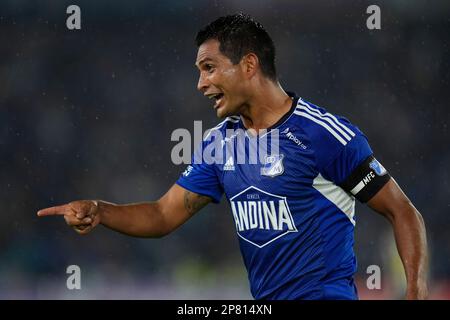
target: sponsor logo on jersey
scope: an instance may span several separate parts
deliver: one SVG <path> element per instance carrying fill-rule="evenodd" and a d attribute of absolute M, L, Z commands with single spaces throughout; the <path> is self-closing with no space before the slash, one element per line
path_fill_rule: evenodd
<path fill-rule="evenodd" d="M 291 232 L 298 232 L 287 202 L 286 197 L 271 194 L 253 186 L 251 186 L 234 196 L 230 198 L 230 204 L 238 236 L 244 240 L 260 248 L 261 248 Z"/>
<path fill-rule="evenodd" d="M 264 163 L 261 169 L 261 175 L 272 177 L 274 177 L 280 175 L 284 173 L 284 168 L 283 163 L 284 155 L 282 154 L 278 154 L 280 155 L 276 155 L 266 156 Z"/>
<path fill-rule="evenodd" d="M 280 133 L 284 135 L 289 139 L 289 140 L 294 142 L 296 144 L 303 149 L 305 149 L 307 148 L 305 144 L 294 135 L 289 129 L 289 127 L 287 128 Z"/>
<path fill-rule="evenodd" d="M 235 169 L 234 162 L 234 158 L 231 156 L 230 156 L 224 165 L 223 168 L 224 171 L 234 171 Z"/>
<path fill-rule="evenodd" d="M 378 176 L 382 176 L 386 174 L 387 172 L 385 168 L 375 159 L 371 162 L 370 161 L 369 167 L 375 171 L 375 172 Z"/>

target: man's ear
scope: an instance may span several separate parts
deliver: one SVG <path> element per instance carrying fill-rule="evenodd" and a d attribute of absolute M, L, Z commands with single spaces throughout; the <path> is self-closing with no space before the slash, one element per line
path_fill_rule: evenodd
<path fill-rule="evenodd" d="M 258 57 L 253 53 L 249 53 L 242 57 L 241 61 L 240 62 L 242 70 L 245 76 L 250 79 L 251 78 L 255 75 L 260 66 Z"/>

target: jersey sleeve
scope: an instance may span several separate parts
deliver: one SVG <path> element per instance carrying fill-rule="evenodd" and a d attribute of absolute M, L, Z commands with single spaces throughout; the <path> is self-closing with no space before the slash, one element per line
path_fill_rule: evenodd
<path fill-rule="evenodd" d="M 347 192 L 353 195 L 360 201 L 364 203 L 370 200 L 390 179 L 390 175 L 382 165 L 376 160 L 366 137 L 357 127 L 352 125 L 347 119 L 340 117 L 335 117 L 329 121 L 328 128 L 322 126 L 318 126 L 318 134 L 316 134 L 316 160 L 318 169 L 322 176 L 338 185 Z"/>
<path fill-rule="evenodd" d="M 223 193 L 223 189 L 220 183 L 214 164 L 209 164 L 204 161 L 198 161 L 198 159 L 203 159 L 201 154 L 206 146 L 207 142 L 203 141 L 199 148 L 197 148 L 192 158 L 191 164 L 187 166 L 186 170 L 182 173 L 176 183 L 182 187 L 192 192 L 202 195 L 210 197 L 214 203 L 219 203 Z"/>

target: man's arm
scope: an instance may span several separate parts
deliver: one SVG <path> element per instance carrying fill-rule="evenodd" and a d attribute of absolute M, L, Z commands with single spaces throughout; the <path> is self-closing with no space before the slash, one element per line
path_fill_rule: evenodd
<path fill-rule="evenodd" d="M 194 193 L 187 190 L 176 184 L 174 184 L 163 197 L 154 202 L 149 202 L 121 205 L 111 203 L 103 201 L 87 200 L 75 201 L 65 205 L 43 209 L 38 212 L 38 216 L 57 215 L 63 215 L 68 225 L 72 226 L 79 234 L 86 234 L 92 230 L 96 225 L 100 223 L 109 228 L 128 235 L 138 237 L 161 237 L 170 233 L 186 221 L 194 214 L 211 201 L 211 198 Z"/>
<path fill-rule="evenodd" d="M 407 284 L 406 299 L 426 299 L 428 294 L 427 284 L 428 258 L 425 224 L 421 215 L 402 191 L 396 182 L 391 178 L 381 190 L 373 197 L 367 203 L 370 207 L 387 218 L 393 226 L 397 248 L 405 269 Z"/>

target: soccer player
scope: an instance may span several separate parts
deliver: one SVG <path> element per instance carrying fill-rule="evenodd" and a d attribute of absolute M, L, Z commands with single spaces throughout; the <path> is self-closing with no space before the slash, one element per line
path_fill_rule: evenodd
<path fill-rule="evenodd" d="M 354 218 L 355 198 L 387 218 L 392 225 L 398 250 L 405 270 L 407 282 L 406 299 L 423 299 L 427 297 L 427 250 L 425 226 L 420 214 L 386 170 L 376 159 L 363 133 L 346 119 L 332 114 L 300 97 L 283 89 L 277 79 L 275 64 L 275 48 L 272 40 L 261 24 L 244 14 L 236 14 L 219 18 L 200 31 L 196 38 L 198 49 L 196 64 L 200 72 L 198 90 L 214 101 L 214 110 L 223 121 L 210 131 L 228 138 L 222 140 L 223 148 L 234 146 L 243 139 L 237 135 L 229 137 L 225 131 L 244 132 L 244 142 L 264 128 L 266 133 L 278 130 L 279 152 L 266 157 L 258 164 L 237 161 L 238 154 L 234 154 L 223 163 L 193 162 L 163 197 L 153 202 L 120 205 L 98 200 L 84 200 L 40 210 L 38 216 L 63 215 L 67 223 L 80 234 L 87 234 L 100 223 L 109 228 L 128 235 L 139 237 L 161 237 L 173 231 L 210 202 L 218 203 L 224 193 L 228 199 L 254 299 L 358 299 L 357 292 L 353 277 L 356 270 L 356 258 L 353 250 L 355 222 Z M 212 139 L 205 138 L 199 151 L 212 144 Z M 246 145 L 244 149 L 247 153 L 250 147 Z"/>

